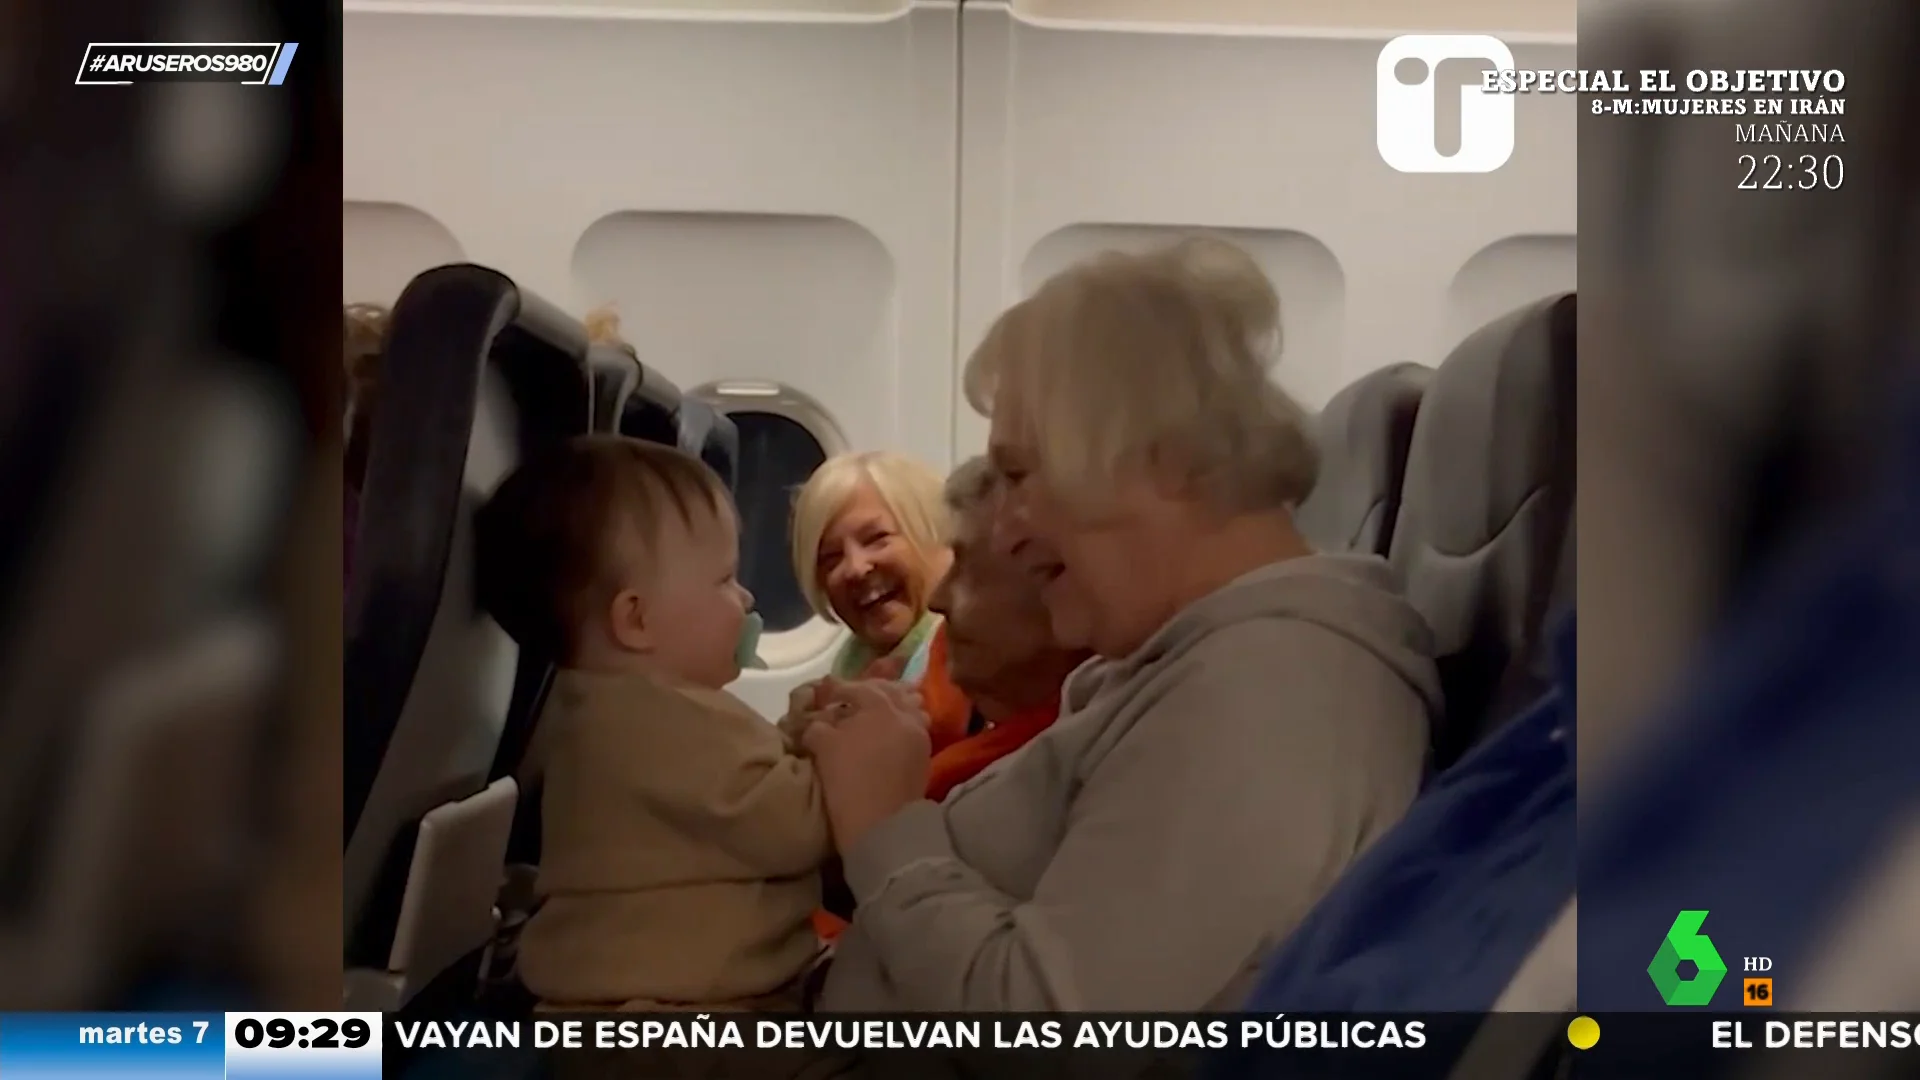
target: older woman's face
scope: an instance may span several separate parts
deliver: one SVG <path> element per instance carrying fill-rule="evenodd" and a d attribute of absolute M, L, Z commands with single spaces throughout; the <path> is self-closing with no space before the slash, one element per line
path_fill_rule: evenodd
<path fill-rule="evenodd" d="M 993 693 L 1037 670 L 1063 668 L 1062 650 L 1055 646 L 1050 614 L 1025 568 L 1008 552 L 991 544 L 992 502 L 960 515 L 955 524 L 951 566 L 930 597 L 929 608 L 945 617 L 950 677 L 958 688 L 968 694 Z"/>
<path fill-rule="evenodd" d="M 1106 657 L 1122 657 L 1139 647 L 1179 606 L 1166 600 L 1180 551 L 1170 543 L 1166 522 L 1168 506 L 1145 482 L 1122 483 L 1109 509 L 1094 519 L 1052 489 L 1040 472 L 1037 449 L 1024 435 L 1016 410 L 995 404 L 989 453 L 1006 484 L 993 516 L 994 546 L 1018 563 L 1037 586 L 1060 648 L 1089 649 Z"/>
<path fill-rule="evenodd" d="M 883 652 L 896 646 L 910 631 L 924 610 L 931 568 L 900 531 L 897 521 L 876 490 L 862 483 L 824 533 L 818 551 L 817 574 L 837 617 L 866 645 Z"/>

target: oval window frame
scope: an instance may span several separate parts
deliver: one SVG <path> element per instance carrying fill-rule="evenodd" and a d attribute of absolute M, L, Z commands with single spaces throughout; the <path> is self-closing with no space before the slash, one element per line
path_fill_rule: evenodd
<path fill-rule="evenodd" d="M 725 417 L 748 412 L 774 415 L 799 425 L 819 445 L 826 459 L 845 452 L 851 447 L 842 429 L 829 411 L 817 399 L 789 385 L 772 380 L 731 378 L 711 381 L 688 391 L 686 396 L 703 402 Z M 846 631 L 844 627 L 814 614 L 792 630 L 765 633 L 757 650 L 769 673 L 788 671 L 813 663 L 837 647 Z M 786 525 L 790 535 L 791 517 Z"/>

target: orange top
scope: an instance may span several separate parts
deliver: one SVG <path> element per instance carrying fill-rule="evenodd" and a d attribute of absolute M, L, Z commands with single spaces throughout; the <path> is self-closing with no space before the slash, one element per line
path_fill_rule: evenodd
<path fill-rule="evenodd" d="M 919 687 L 923 706 L 928 715 L 931 749 L 936 763 L 946 750 L 967 739 L 973 711 L 972 703 L 951 680 L 949 672 L 949 652 L 946 626 L 942 621 L 930 643 L 926 669 Z"/>
<path fill-rule="evenodd" d="M 1020 748 L 1054 723 L 1059 712 L 1057 699 L 1050 705 L 1012 716 L 976 734 L 967 734 L 973 715 L 973 705 L 949 678 L 946 629 L 943 622 L 930 646 L 926 672 L 920 685 L 923 704 L 929 718 L 932 756 L 926 798 L 942 802 L 952 789 L 983 771 L 987 766 Z M 823 941 L 833 941 L 843 932 L 847 922 L 822 910 L 814 915 L 814 925 Z"/>

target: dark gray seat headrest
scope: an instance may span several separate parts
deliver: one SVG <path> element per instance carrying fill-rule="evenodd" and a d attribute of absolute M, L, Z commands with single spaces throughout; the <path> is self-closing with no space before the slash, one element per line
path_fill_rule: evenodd
<path fill-rule="evenodd" d="M 1391 554 L 1410 598 L 1435 631 L 1449 711 L 1435 748 L 1442 767 L 1536 694 L 1544 681 L 1539 644 L 1548 611 L 1573 598 L 1571 521 L 1575 481 L 1575 297 L 1570 293 L 1532 304 L 1495 321 L 1467 338 L 1441 365 L 1426 391 L 1416 423 Z"/>
<path fill-rule="evenodd" d="M 1419 364 L 1403 363 L 1372 372 L 1338 392 L 1314 421 L 1322 461 L 1319 479 L 1311 496 L 1299 507 L 1295 518 L 1307 538 L 1324 551 L 1351 551 L 1385 555 L 1395 527 L 1414 425 L 1432 370 Z"/>

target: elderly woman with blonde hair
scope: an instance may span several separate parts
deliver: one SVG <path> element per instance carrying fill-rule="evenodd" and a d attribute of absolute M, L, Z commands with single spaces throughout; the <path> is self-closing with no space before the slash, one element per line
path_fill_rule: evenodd
<path fill-rule="evenodd" d="M 1317 456 L 1302 409 L 1269 379 L 1279 348 L 1279 300 L 1265 275 L 1243 251 L 1218 241 L 1194 240 L 1148 254 L 1108 254 L 1069 268 L 1001 316 L 968 362 L 964 379 L 972 405 L 991 417 L 990 456 L 1001 478 L 991 539 L 1036 582 L 1058 645 L 1095 654 L 1065 681 L 1060 721 L 935 804 L 926 799 L 929 735 L 912 700 L 883 685 L 851 681 L 826 688 L 840 708 L 806 730 L 856 909 L 820 1002 L 828 1010 L 1190 1011 L 1237 1008 L 1269 944 L 1282 940 L 1356 857 L 1403 815 L 1421 783 L 1429 725 L 1441 701 L 1429 631 L 1379 557 L 1315 553 L 1294 525 L 1291 511 L 1316 482 Z"/>
<path fill-rule="evenodd" d="M 791 537 L 794 574 L 811 607 L 821 618 L 846 626 L 851 635 L 834 659 L 832 673 L 843 679 L 870 673 L 879 661 L 904 681 L 915 682 L 924 672 L 939 618 L 928 610 L 928 601 L 950 562 L 945 539 L 949 526 L 941 476 L 925 465 L 898 454 L 878 451 L 837 455 L 823 463 L 802 487 L 795 504 Z"/>

